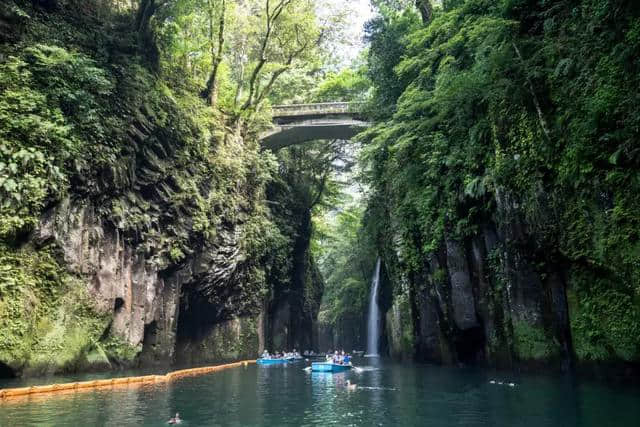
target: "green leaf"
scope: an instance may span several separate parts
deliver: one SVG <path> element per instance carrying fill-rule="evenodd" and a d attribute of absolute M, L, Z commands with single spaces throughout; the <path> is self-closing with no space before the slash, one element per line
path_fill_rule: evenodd
<path fill-rule="evenodd" d="M 18 186 L 16 182 L 16 181 L 11 178 L 8 178 L 4 183 L 4 187 L 6 191 L 10 193 L 14 191 Z"/>

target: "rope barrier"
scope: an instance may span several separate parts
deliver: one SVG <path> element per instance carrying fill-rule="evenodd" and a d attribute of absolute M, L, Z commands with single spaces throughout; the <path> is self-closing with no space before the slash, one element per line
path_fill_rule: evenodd
<path fill-rule="evenodd" d="M 15 388 L 0 389 L 0 402 L 14 398 L 26 397 L 34 395 L 40 395 L 75 392 L 107 387 L 139 385 L 165 383 L 184 377 L 205 374 L 255 363 L 255 359 L 220 365 L 185 369 L 170 372 L 164 375 L 151 375 L 131 377 L 123 377 L 108 379 L 46 385 Z"/>

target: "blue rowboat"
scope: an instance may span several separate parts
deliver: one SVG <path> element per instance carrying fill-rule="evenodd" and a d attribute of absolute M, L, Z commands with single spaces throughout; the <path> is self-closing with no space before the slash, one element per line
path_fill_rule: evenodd
<path fill-rule="evenodd" d="M 352 365 L 343 365 L 325 362 L 312 362 L 311 369 L 315 372 L 341 372 L 349 370 L 352 368 Z"/>
<path fill-rule="evenodd" d="M 259 364 L 267 365 L 274 364 L 279 364 L 286 363 L 290 360 L 286 359 L 277 359 L 265 358 L 261 358 L 256 360 L 256 363 Z"/>

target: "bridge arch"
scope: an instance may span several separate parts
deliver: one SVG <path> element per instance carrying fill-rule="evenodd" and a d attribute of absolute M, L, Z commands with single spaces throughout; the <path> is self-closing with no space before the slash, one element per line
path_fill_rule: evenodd
<path fill-rule="evenodd" d="M 313 140 L 324 139 L 350 139 L 370 125 L 362 118 L 362 103 L 333 102 L 328 103 L 277 105 L 272 107 L 274 127 L 260 136 L 261 143 L 264 148 L 275 150 Z"/>

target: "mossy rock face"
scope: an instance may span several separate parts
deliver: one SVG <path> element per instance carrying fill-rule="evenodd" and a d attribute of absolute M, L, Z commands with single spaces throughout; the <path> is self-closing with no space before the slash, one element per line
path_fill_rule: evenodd
<path fill-rule="evenodd" d="M 414 353 L 415 342 L 411 316 L 411 312 L 408 295 L 404 294 L 395 297 L 393 305 L 386 315 L 387 336 L 390 356 L 397 358 L 410 358 Z"/>
<path fill-rule="evenodd" d="M 547 361 L 558 357 L 560 348 L 558 343 L 548 336 L 544 329 L 540 326 L 531 324 L 524 321 L 513 321 L 513 330 L 514 350 L 519 360 L 524 361 Z"/>
<path fill-rule="evenodd" d="M 257 317 L 237 317 L 219 323 L 213 326 L 208 333 L 198 339 L 177 343 L 176 362 L 180 364 L 192 365 L 206 363 L 212 363 L 234 361 L 258 357 L 259 341 L 257 323 Z"/>
<path fill-rule="evenodd" d="M 96 309 L 82 282 L 64 271 L 51 254 L 49 249 L 36 250 L 29 248 L 14 250 L 5 246 L 0 247 L 0 361 L 9 366 L 17 373 L 26 375 L 45 374 L 76 370 L 87 363 L 86 353 L 100 338 L 109 322 L 109 315 Z"/>
<path fill-rule="evenodd" d="M 185 282 L 207 296 L 208 307 L 225 305 L 224 319 L 257 311 L 266 287 L 263 258 L 280 232 L 273 227 L 265 202 L 264 187 L 275 167 L 272 156 L 259 151 L 258 141 L 234 137 L 196 93 L 174 85 L 148 69 L 134 48 L 135 31 L 104 31 L 114 26 L 107 15 L 104 20 L 86 19 L 77 7 L 46 12 L 24 5 L 30 17 L 18 41 L 1 45 L 0 92 L 0 180 L 0 194 L 0 241 L 9 243 L 0 252 L 0 361 L 21 375 L 136 365 L 143 345 L 158 359 L 168 363 L 173 355 L 181 287 Z M 145 327 L 158 324 L 153 343 L 146 345 Z M 30 247 L 55 243 L 57 252 Z M 119 314 L 113 307 L 119 301 L 126 304 Z M 241 335 L 238 346 L 248 347 Z"/>
<path fill-rule="evenodd" d="M 571 288 L 568 292 L 568 300 L 570 316 L 570 322 L 575 354 L 578 362 L 634 361 L 640 359 L 640 305 L 639 298 L 629 289 L 607 279 L 594 277 L 585 273 L 576 272 L 572 273 Z"/>
<path fill-rule="evenodd" d="M 142 348 L 142 344 L 135 346 L 131 345 L 123 339 L 116 335 L 111 334 L 96 345 L 94 352 L 98 354 L 103 353 L 102 358 L 106 358 L 111 364 L 115 364 L 119 366 L 129 367 L 135 364 L 138 356 Z"/>

